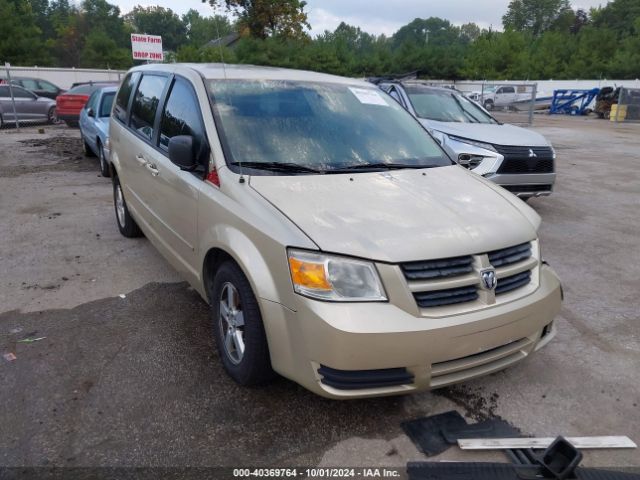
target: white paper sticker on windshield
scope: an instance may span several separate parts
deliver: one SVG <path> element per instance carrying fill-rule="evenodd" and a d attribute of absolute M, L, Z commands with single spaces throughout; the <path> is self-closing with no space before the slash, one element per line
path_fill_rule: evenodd
<path fill-rule="evenodd" d="M 373 89 L 360 88 L 354 87 L 349 87 L 349 89 L 356 97 L 362 104 L 378 105 L 385 106 L 389 106 L 388 104 L 379 92 Z"/>

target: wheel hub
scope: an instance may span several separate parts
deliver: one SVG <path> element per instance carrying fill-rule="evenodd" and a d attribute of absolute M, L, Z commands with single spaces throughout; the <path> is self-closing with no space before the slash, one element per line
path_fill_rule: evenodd
<path fill-rule="evenodd" d="M 241 363 L 245 351 L 244 334 L 244 316 L 238 291 L 234 285 L 227 281 L 223 286 L 220 296 L 219 303 L 219 321 L 220 331 L 223 341 L 225 351 L 229 359 L 235 364 Z"/>

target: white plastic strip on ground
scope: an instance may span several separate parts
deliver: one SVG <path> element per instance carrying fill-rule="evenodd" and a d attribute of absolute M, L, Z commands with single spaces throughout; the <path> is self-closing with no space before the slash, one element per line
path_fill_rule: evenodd
<path fill-rule="evenodd" d="M 546 438 L 495 438 L 459 439 L 458 442 L 460 448 L 464 450 L 482 450 L 505 449 L 521 449 L 526 448 L 545 449 L 556 439 L 551 437 Z M 637 448 L 637 446 L 628 436 L 592 436 L 588 437 L 566 437 L 566 440 L 571 443 L 574 447 L 582 449 L 628 448 Z"/>

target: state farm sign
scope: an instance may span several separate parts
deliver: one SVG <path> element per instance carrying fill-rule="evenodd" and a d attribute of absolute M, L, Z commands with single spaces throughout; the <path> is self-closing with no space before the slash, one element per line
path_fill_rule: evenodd
<path fill-rule="evenodd" d="M 133 59 L 138 60 L 163 61 L 163 57 L 162 40 L 161 36 L 141 34 L 131 34 L 132 53 Z"/>

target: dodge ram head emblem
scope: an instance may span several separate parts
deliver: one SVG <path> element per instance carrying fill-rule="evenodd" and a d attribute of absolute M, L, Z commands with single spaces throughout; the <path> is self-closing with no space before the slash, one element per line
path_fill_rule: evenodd
<path fill-rule="evenodd" d="M 529 149 L 529 158 L 536 158 L 537 156 L 537 154 L 532 150 L 534 149 Z"/>
<path fill-rule="evenodd" d="M 495 270 L 491 269 L 487 269 L 480 272 L 481 277 L 481 281 L 483 289 L 488 290 L 494 290 L 497 284 L 497 280 Z"/>

